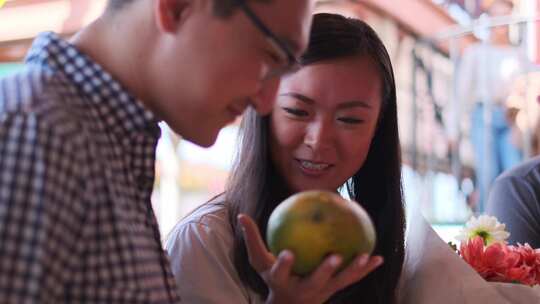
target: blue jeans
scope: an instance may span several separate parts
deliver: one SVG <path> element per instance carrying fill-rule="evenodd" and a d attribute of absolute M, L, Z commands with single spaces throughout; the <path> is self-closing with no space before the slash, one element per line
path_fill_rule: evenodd
<path fill-rule="evenodd" d="M 493 105 L 490 112 L 491 123 L 489 123 L 489 118 L 486 122 L 484 115 L 484 105 L 480 103 L 476 105 L 472 114 L 472 121 L 471 138 L 474 150 L 476 178 L 479 191 L 478 213 L 482 213 L 484 210 L 485 202 L 491 185 L 495 178 L 504 171 L 519 163 L 522 157 L 521 152 L 518 148 L 511 143 L 511 130 L 507 123 L 505 110 L 503 107 Z"/>

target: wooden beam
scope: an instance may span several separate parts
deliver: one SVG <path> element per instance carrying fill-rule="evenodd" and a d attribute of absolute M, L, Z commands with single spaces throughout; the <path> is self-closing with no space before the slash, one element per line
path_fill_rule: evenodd
<path fill-rule="evenodd" d="M 52 31 L 63 34 L 74 32 L 97 18 L 102 12 L 106 4 L 106 0 L 49 0 L 47 1 L 17 1 L 11 2 L 0 10 L 0 20 L 2 20 L 2 26 L 0 26 L 0 43 L 8 41 L 14 41 L 34 38 L 39 33 L 45 31 Z"/>
<path fill-rule="evenodd" d="M 15 44 L 0 46 L 0 62 L 17 62 L 22 61 L 27 52 L 27 51 L 31 44 L 31 40 L 27 40 L 25 41 L 20 41 Z"/>
<path fill-rule="evenodd" d="M 97 18 L 102 12 L 106 4 L 106 0 L 21 0 L 7 2 L 5 6 L 0 9 L 0 20 L 2 20 L 2 26 L 0 26 L 0 62 L 6 62 L 21 61 L 24 57 L 34 37 L 41 32 L 48 31 L 52 31 L 62 35 L 69 35 L 77 31 Z"/>
<path fill-rule="evenodd" d="M 417 37 L 427 39 L 434 39 L 441 31 L 446 30 L 456 25 L 456 23 L 448 14 L 444 9 L 429 0 L 359 0 L 357 1 L 351 0 L 349 1 L 322 1 L 318 3 L 317 11 L 328 11 L 338 13 L 345 15 L 351 15 L 361 19 L 369 20 L 369 16 L 374 14 L 394 20 L 399 25 L 402 30 Z M 466 37 L 459 40 L 459 45 L 460 49 L 464 49 L 469 44 L 477 40 L 473 37 Z M 442 51 L 447 53 L 449 48 L 449 41 L 435 41 L 435 46 Z"/>
<path fill-rule="evenodd" d="M 399 1 L 391 0 L 362 0 L 358 2 L 366 5 L 387 15 L 417 35 L 423 37 L 434 37 L 438 31 L 450 26 L 455 25 L 455 21 L 447 14 L 445 10 L 430 0 L 403 0 Z"/>

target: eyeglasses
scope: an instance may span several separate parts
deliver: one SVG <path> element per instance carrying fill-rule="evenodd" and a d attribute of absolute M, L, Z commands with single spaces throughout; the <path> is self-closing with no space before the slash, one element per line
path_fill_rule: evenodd
<path fill-rule="evenodd" d="M 259 31 L 264 35 L 270 44 L 287 63 L 287 64 L 280 67 L 273 68 L 265 75 L 264 79 L 276 78 L 295 71 L 299 69 L 300 65 L 296 57 L 287 45 L 271 31 L 253 11 L 248 6 L 244 0 L 234 0 L 236 3 Z"/>

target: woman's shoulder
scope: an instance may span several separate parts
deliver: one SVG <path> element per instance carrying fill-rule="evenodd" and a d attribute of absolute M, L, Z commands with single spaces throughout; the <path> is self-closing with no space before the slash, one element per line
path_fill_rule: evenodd
<path fill-rule="evenodd" d="M 214 237 L 218 236 L 222 239 L 232 241 L 232 229 L 229 221 L 227 205 L 223 201 L 217 200 L 213 200 L 198 207 L 179 221 L 172 230 L 168 237 L 169 239 L 174 238 L 178 235 L 187 233 L 201 235 L 208 235 L 212 234 Z"/>
<path fill-rule="evenodd" d="M 181 220 L 180 220 L 179 224 L 185 224 L 196 223 L 209 226 L 229 224 L 228 213 L 227 205 L 223 201 L 219 200 L 214 200 L 203 204 L 195 209 Z"/>

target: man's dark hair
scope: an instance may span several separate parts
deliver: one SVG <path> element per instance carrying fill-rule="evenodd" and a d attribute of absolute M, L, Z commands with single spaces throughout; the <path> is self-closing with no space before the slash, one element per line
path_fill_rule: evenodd
<path fill-rule="evenodd" d="M 225 18 L 231 16 L 232 14 L 238 6 L 240 1 L 248 2 L 253 1 L 268 3 L 273 0 L 213 0 L 214 4 L 214 13 L 216 16 Z M 107 10 L 112 11 L 117 11 L 121 9 L 138 0 L 108 0 Z"/>

